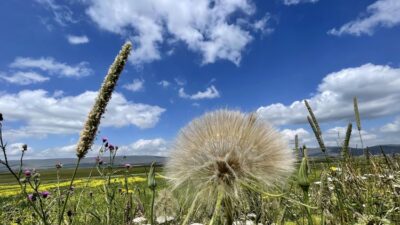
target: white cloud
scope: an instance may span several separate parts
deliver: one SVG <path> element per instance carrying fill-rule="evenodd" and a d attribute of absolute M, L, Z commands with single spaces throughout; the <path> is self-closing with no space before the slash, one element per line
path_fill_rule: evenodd
<path fill-rule="evenodd" d="M 104 0 L 90 0 L 88 6 L 87 13 L 96 24 L 102 29 L 122 35 L 122 36 L 131 38 L 138 45 L 135 52 L 130 59 L 133 63 L 137 64 L 154 61 L 161 58 L 160 48 L 163 43 L 171 39 L 185 43 L 190 50 L 201 53 L 203 58 L 202 64 L 212 63 L 220 59 L 228 60 L 239 66 L 241 59 L 242 53 L 245 48 L 253 38 L 249 31 L 244 27 L 236 23 L 232 20 L 232 16 L 236 16 L 248 21 L 255 11 L 255 5 L 249 0 L 223 0 L 219 1 L 207 0 L 191 1 L 193 0 L 167 0 L 163 1 L 151 0 L 130 1 L 126 0 L 115 2 Z"/>
<path fill-rule="evenodd" d="M 133 143 L 129 145 L 123 146 L 120 147 L 120 152 L 121 154 L 132 155 L 149 155 L 162 156 L 166 156 L 168 152 L 168 149 L 169 145 L 167 141 L 161 138 L 156 138 L 154 139 L 140 139 Z"/>
<path fill-rule="evenodd" d="M 62 77 L 83 77 L 92 74 L 92 70 L 88 66 L 88 62 L 82 62 L 76 65 L 69 65 L 65 63 L 58 62 L 54 59 L 50 57 L 44 58 L 46 57 L 36 58 L 38 59 L 26 57 L 17 57 L 10 65 L 11 68 L 22 69 L 38 69 L 47 72 L 52 75 L 56 75 Z"/>
<path fill-rule="evenodd" d="M 152 139 L 140 139 L 130 144 L 122 145 L 118 145 L 118 149 L 117 156 L 128 155 L 142 155 L 163 156 L 167 156 L 169 149 L 169 142 L 168 142 L 162 138 L 156 138 Z M 67 144 L 69 145 L 49 147 L 41 150 L 32 149 L 28 144 L 28 150 L 26 153 L 25 158 L 37 158 L 41 159 L 46 158 L 72 158 L 76 157 L 76 144 Z M 18 159 L 21 153 L 21 147 L 23 143 L 14 143 L 8 146 L 7 151 L 8 156 L 12 159 Z M 97 144 L 94 144 L 91 149 L 94 151 L 89 151 L 86 157 L 96 157 L 101 146 Z"/>
<path fill-rule="evenodd" d="M 80 44 L 84 44 L 89 42 L 89 38 L 85 35 L 81 36 L 69 35 L 67 35 L 67 39 L 69 43 L 75 45 Z"/>
<path fill-rule="evenodd" d="M 22 146 L 26 143 L 15 142 L 17 143 L 13 143 L 6 146 L 7 153 L 7 157 L 12 159 L 13 158 L 20 157 L 22 152 Z M 36 151 L 28 145 L 27 153 L 28 151 L 30 154 L 34 152 Z M 1 158 L 3 158 L 2 156 Z M 2 155 L 3 157 L 3 154 Z"/>
<path fill-rule="evenodd" d="M 347 34 L 359 36 L 365 34 L 372 35 L 378 27 L 385 27 L 389 28 L 400 24 L 400 0 L 378 0 L 367 7 L 367 12 L 365 16 L 361 16 L 358 18 L 345 24 L 338 29 L 334 28 L 327 32 L 330 34 L 340 36 L 340 35 Z"/>
<path fill-rule="evenodd" d="M 56 4 L 54 0 L 34 0 L 38 3 L 42 5 L 46 8 L 52 12 L 54 21 L 59 25 L 64 27 L 71 23 L 75 23 L 77 22 L 73 17 L 73 13 L 71 9 L 67 6 L 65 5 L 60 5 Z"/>
<path fill-rule="evenodd" d="M 354 116 L 352 100 L 354 96 L 358 96 L 360 114 L 362 120 L 390 115 L 400 112 L 400 107 L 392 107 L 400 102 L 400 68 L 395 68 L 383 65 L 366 64 L 359 67 L 349 68 L 338 71 L 327 75 L 318 87 L 317 93 L 310 98 L 308 100 L 316 115 L 320 122 L 333 121 L 343 119 L 352 120 Z M 277 103 L 261 107 L 257 109 L 257 113 L 263 118 L 277 125 L 306 123 L 307 111 L 302 100 L 298 100 L 289 105 L 285 105 Z"/>
<path fill-rule="evenodd" d="M 179 97 L 194 100 L 207 99 L 211 99 L 220 97 L 220 95 L 218 91 L 215 87 L 214 85 L 209 86 L 206 90 L 202 92 L 200 91 L 195 94 L 191 95 L 187 95 L 189 94 L 185 93 L 184 88 L 180 88 L 179 91 Z"/>
<path fill-rule="evenodd" d="M 266 14 L 262 19 L 255 21 L 252 25 L 253 29 L 260 32 L 264 35 L 266 35 L 271 33 L 275 30 L 274 29 L 269 27 L 268 24 L 269 20 L 270 22 L 271 16 L 268 14 Z"/>
<path fill-rule="evenodd" d="M 124 85 L 123 88 L 124 88 L 133 92 L 136 92 L 144 90 L 144 80 L 140 79 L 134 79 L 132 83 Z"/>
<path fill-rule="evenodd" d="M 315 3 L 319 1 L 320 0 L 283 0 L 284 4 L 287 5 L 296 5 L 302 3 Z"/>
<path fill-rule="evenodd" d="M 6 81 L 7 82 L 20 85 L 26 85 L 44 82 L 49 80 L 49 78 L 41 75 L 39 73 L 33 72 L 26 72 L 18 71 L 10 75 L 6 75 L 5 73 L 0 73 L 0 79 L 2 79 Z"/>
<path fill-rule="evenodd" d="M 398 117 L 392 122 L 388 123 L 383 126 L 382 126 L 380 130 L 385 133 L 400 133 L 400 116 Z"/>
<path fill-rule="evenodd" d="M 97 95 L 97 92 L 87 91 L 81 94 L 74 96 L 64 96 L 59 98 L 49 95 L 45 90 L 25 90 L 15 94 L 11 94 L 5 93 L 0 96 L 0 108 L 6 120 L 22 122 L 22 124 L 19 128 L 6 130 L 5 135 L 10 139 L 16 139 L 26 137 L 44 137 L 50 134 L 77 134 L 81 129 L 88 113 Z M 102 127 L 121 127 L 133 125 L 143 129 L 154 127 L 159 120 L 161 115 L 166 110 L 160 107 L 137 103 L 133 103 L 129 101 L 120 93 L 114 93 L 101 124 Z"/>
<path fill-rule="evenodd" d="M 167 80 L 163 80 L 159 82 L 158 81 L 158 85 L 159 85 L 165 88 L 169 86 L 170 86 L 170 82 L 166 81 Z"/>

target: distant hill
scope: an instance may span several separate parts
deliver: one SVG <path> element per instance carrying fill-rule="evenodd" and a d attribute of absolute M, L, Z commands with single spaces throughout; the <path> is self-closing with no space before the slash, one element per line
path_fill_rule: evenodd
<path fill-rule="evenodd" d="M 393 145 L 381 145 L 385 153 L 386 154 L 390 155 L 394 153 L 399 154 L 400 154 L 400 145 L 396 145 L 392 144 Z M 333 157 L 337 157 L 341 155 L 341 147 L 327 147 L 327 155 Z M 311 157 L 319 157 L 324 156 L 320 149 L 321 148 L 308 148 L 308 155 Z M 350 154 L 353 156 L 359 156 L 363 155 L 363 149 L 359 148 L 349 148 Z M 372 155 L 377 155 L 381 154 L 380 146 L 370 146 L 372 147 L 368 147 L 369 151 Z"/>
<path fill-rule="evenodd" d="M 55 164 L 59 162 L 62 163 L 64 168 L 70 168 L 74 167 L 76 162 L 76 158 L 57 158 L 53 159 L 30 159 L 24 160 L 23 168 L 49 169 L 55 168 Z M 115 158 L 114 165 L 121 166 L 126 163 L 129 163 L 134 166 L 138 166 L 149 165 L 153 162 L 159 165 L 163 165 L 167 159 L 165 157 L 155 156 L 141 156 L 135 155 L 137 156 L 116 156 Z M 92 167 L 95 162 L 95 157 L 89 157 L 81 160 L 80 167 L 85 168 Z M 19 161 L 15 160 L 10 160 L 10 165 L 11 163 L 13 169 L 19 169 Z M 4 172 L 7 170 L 4 166 L 0 164 L 0 172 Z M 109 158 L 107 157 L 103 157 L 104 163 L 109 163 Z"/>
<path fill-rule="evenodd" d="M 59 162 L 63 164 L 64 168 L 71 168 L 75 166 L 76 160 L 75 158 L 57 158 L 53 159 L 32 159 L 24 160 L 23 168 L 50 169 L 55 168 L 55 164 Z M 126 163 L 130 163 L 134 166 L 147 166 L 154 162 L 159 165 L 162 165 L 166 162 L 167 158 L 158 156 L 134 156 L 116 156 L 114 165 L 121 166 Z M 383 149 L 386 154 L 390 155 L 394 153 L 400 154 L 400 145 L 382 145 Z M 95 162 L 95 157 L 89 157 L 82 160 L 80 166 L 82 168 L 87 168 L 93 166 Z M 327 154 L 332 157 L 336 157 L 340 156 L 341 148 L 339 147 L 327 147 Z M 308 148 L 308 153 L 309 157 L 323 157 L 322 151 L 318 148 Z M 370 153 L 374 155 L 381 155 L 380 146 L 373 146 L 369 148 Z M 359 156 L 363 155 L 363 150 L 359 148 L 350 148 L 350 151 L 353 156 Z M 14 169 L 19 169 L 19 161 L 15 160 L 11 160 L 10 163 Z M 0 165 L 0 172 L 5 172 L 6 170 L 5 166 Z M 106 164 L 109 160 L 109 157 L 104 157 L 103 159 Z"/>

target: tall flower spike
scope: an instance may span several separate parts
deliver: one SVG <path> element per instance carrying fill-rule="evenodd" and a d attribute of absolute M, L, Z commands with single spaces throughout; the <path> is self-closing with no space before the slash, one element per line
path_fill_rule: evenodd
<path fill-rule="evenodd" d="M 289 147 L 283 136 L 264 121 L 260 120 L 257 114 L 245 114 L 238 111 L 216 110 L 194 120 L 181 130 L 173 146 L 172 151 L 166 166 L 167 175 L 173 187 L 186 189 L 191 193 L 200 193 L 193 199 L 206 207 L 213 207 L 221 193 L 225 203 L 227 199 L 237 206 L 249 188 L 253 188 L 262 191 L 277 182 L 283 182 L 292 172 L 295 159 L 294 153 Z"/>
<path fill-rule="evenodd" d="M 104 114 L 106 107 L 109 101 L 110 100 L 118 79 L 126 63 L 127 59 L 132 47 L 131 43 L 127 41 L 124 45 L 109 69 L 104 81 L 99 92 L 94 105 L 88 116 L 87 120 L 83 129 L 80 136 L 80 139 L 77 146 L 77 154 L 78 158 L 82 158 L 86 155 L 92 144 L 98 129 L 102 115 Z"/>

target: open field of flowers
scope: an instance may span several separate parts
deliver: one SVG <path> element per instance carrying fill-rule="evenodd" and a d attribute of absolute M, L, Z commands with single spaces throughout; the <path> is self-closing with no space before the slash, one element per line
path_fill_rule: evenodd
<path fill-rule="evenodd" d="M 7 156 L 7 146 L 3 140 L 0 128 L 0 145 L 4 158 L 0 161 L 15 179 L 15 184 L 0 185 L 0 220 L 2 224 L 105 224 L 109 225 L 132 224 L 190 224 L 194 225 L 205 224 L 213 225 L 220 224 L 232 225 L 271 224 L 400 224 L 400 157 L 396 155 L 386 155 L 383 148 L 381 155 L 371 155 L 366 146 L 363 157 L 353 157 L 349 150 L 350 138 L 363 138 L 352 134 L 352 123 L 349 123 L 346 135 L 341 145 L 341 156 L 333 158 L 328 154 L 317 119 L 306 100 L 305 105 L 309 113 L 308 119 L 324 158 L 309 158 L 307 146 L 300 144 L 296 136 L 294 146 L 289 147 L 281 134 L 255 114 L 229 110 L 219 110 L 207 113 L 191 122 L 181 130 L 176 139 L 166 164 L 162 171 L 157 171 L 154 164 L 148 167 L 144 175 L 138 176 L 131 164 L 114 165 L 114 160 L 118 152 L 118 147 L 110 144 L 106 138 L 102 139 L 97 159 L 87 177 L 77 177 L 80 163 L 93 144 L 102 116 L 130 52 L 132 44 L 126 43 L 116 58 L 107 75 L 94 105 L 89 114 L 76 149 L 76 167 L 69 177 L 61 177 L 62 164 L 54 165 L 58 180 L 48 183 L 44 182 L 40 171 L 23 167 L 23 158 L 28 145 L 21 146 L 21 162 L 18 170 L 11 169 Z M 355 119 L 358 131 L 361 131 L 361 120 L 358 113 L 357 98 L 354 98 Z M 4 118 L 0 113 L 0 126 Z"/>

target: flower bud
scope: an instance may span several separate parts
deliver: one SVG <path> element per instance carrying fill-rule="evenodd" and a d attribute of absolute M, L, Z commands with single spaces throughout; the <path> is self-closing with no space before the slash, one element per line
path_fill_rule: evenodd
<path fill-rule="evenodd" d="M 148 187 L 153 190 L 156 188 L 157 184 L 156 183 L 155 176 L 154 165 L 154 161 L 151 165 L 150 170 L 148 174 Z"/>
<path fill-rule="evenodd" d="M 306 157 L 303 157 L 298 173 L 297 181 L 299 186 L 304 190 L 302 191 L 308 191 L 308 189 L 310 185 L 310 181 L 308 175 L 308 161 Z"/>

